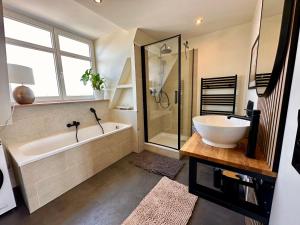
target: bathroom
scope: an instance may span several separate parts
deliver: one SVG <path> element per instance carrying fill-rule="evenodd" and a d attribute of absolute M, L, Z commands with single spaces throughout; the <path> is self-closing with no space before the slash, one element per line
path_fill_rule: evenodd
<path fill-rule="evenodd" d="M 294 138 L 299 138 L 297 131 L 296 114 L 299 79 L 295 75 L 299 68 L 299 60 L 296 56 L 299 27 L 299 0 L 289 0 L 207 1 L 158 1 L 76 0 L 28 1 L 2 0 L 0 6 L 1 15 L 0 26 L 1 70 L 0 85 L 0 224 L 202 224 L 245 224 L 298 225 L 297 209 L 299 181 L 299 158 Z M 154 197 L 162 204 L 155 205 Z"/>

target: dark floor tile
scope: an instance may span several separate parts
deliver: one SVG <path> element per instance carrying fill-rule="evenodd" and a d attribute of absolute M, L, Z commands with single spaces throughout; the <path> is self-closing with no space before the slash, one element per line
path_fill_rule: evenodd
<path fill-rule="evenodd" d="M 18 201 L 18 207 L 0 217 L 0 225 L 118 225 L 134 210 L 139 203 L 156 184 L 162 177 L 151 173 L 130 164 L 131 154 L 123 159 L 84 182 L 30 215 L 27 210 L 23 201 Z M 199 199 L 196 205 L 192 216 L 189 225 L 244 225 L 244 217 L 236 213 L 202 199 Z M 206 185 L 212 186 L 212 169 L 208 167 L 203 167 L 199 166 L 198 173 L 198 180 L 202 183 Z M 177 181 L 186 185 L 188 184 L 188 159 L 183 159 L 185 165 L 176 178 Z"/>

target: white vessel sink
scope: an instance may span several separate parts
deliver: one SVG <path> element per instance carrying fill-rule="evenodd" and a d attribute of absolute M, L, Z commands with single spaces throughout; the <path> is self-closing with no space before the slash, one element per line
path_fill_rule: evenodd
<path fill-rule="evenodd" d="M 204 143 L 215 147 L 228 148 L 232 148 L 236 147 L 238 142 L 247 134 L 248 129 L 250 126 L 250 121 L 243 120 L 234 118 L 228 119 L 227 116 L 211 115 L 207 115 L 205 116 L 198 116 L 193 118 L 193 123 L 197 131 L 201 136 Z"/>

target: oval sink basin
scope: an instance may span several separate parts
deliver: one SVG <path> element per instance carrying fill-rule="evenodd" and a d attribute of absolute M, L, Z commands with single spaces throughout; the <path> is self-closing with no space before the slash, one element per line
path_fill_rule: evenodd
<path fill-rule="evenodd" d="M 201 135 L 203 142 L 211 146 L 225 148 L 232 148 L 236 147 L 238 142 L 243 138 L 244 138 L 247 133 L 248 129 L 250 126 L 250 121 L 243 120 L 234 118 L 228 119 L 227 116 L 211 115 L 206 115 L 204 116 L 198 116 L 193 118 L 193 123 L 198 133 Z"/>

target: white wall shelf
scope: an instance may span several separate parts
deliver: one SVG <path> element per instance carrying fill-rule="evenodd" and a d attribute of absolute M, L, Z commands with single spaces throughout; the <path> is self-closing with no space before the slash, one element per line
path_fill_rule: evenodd
<path fill-rule="evenodd" d="M 130 108 L 128 110 L 133 110 L 134 108 L 133 84 L 132 79 L 132 66 L 131 59 L 129 56 L 125 61 L 123 69 L 118 82 L 117 81 L 116 87 L 112 96 L 112 98 L 110 104 L 110 108 L 116 109 L 119 110 L 127 110 L 126 108 Z M 123 107 L 126 109 L 118 109 Z"/>
<path fill-rule="evenodd" d="M 133 85 L 131 84 L 121 84 L 117 86 L 117 89 L 124 89 L 133 88 Z"/>

